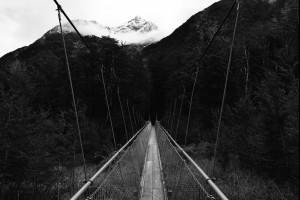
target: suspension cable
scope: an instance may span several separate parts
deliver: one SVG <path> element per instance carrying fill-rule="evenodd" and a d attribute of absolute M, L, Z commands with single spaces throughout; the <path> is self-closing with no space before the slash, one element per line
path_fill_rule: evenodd
<path fill-rule="evenodd" d="M 169 112 L 169 116 L 168 119 L 169 117 L 168 122 L 168 128 L 170 128 L 172 118 L 173 108 L 171 107 Z"/>
<path fill-rule="evenodd" d="M 72 142 L 74 142 L 73 147 L 73 162 L 72 177 L 72 194 L 75 190 L 75 172 L 76 156 L 76 135 L 74 132 L 73 137 L 74 141 Z"/>
<path fill-rule="evenodd" d="M 138 121 L 138 125 L 139 127 L 142 126 L 142 122 L 141 119 L 140 114 L 137 114 Z"/>
<path fill-rule="evenodd" d="M 195 79 L 193 86 L 191 97 L 190 101 L 189 110 L 187 124 L 185 136 L 185 146 L 187 143 L 187 137 L 189 129 L 190 118 L 191 114 L 193 99 L 195 91 L 197 80 L 199 72 L 199 68 L 197 66 L 197 69 Z"/>
<path fill-rule="evenodd" d="M 120 105 L 122 116 L 125 130 L 127 142 L 129 139 L 127 130 L 126 123 L 124 113 L 122 104 L 120 96 L 119 88 L 118 86 L 117 92 Z"/>
<path fill-rule="evenodd" d="M 170 132 L 172 135 L 172 131 L 174 119 L 175 114 L 177 105 L 177 99 L 175 99 L 175 103 L 173 113 L 171 123 Z"/>
<path fill-rule="evenodd" d="M 58 12 L 59 23 L 61 32 L 62 39 L 64 50 L 65 57 L 67 68 L 68 73 L 69 81 L 72 97 L 73 104 L 76 121 L 77 128 L 80 144 L 82 156 L 83 161 L 84 165 L 84 170 L 85 180 L 87 180 L 86 165 L 84 153 L 82 140 L 80 127 L 79 122 L 78 113 L 75 98 L 73 86 L 71 73 L 69 64 L 67 51 L 64 37 L 63 32 L 62 26 L 61 23 L 61 14 L 60 16 L 61 7 L 58 6 L 57 10 Z"/>
<path fill-rule="evenodd" d="M 140 127 L 141 123 L 141 121 L 139 113 L 136 114 L 136 115 L 138 127 Z"/>
<path fill-rule="evenodd" d="M 58 0 L 53 0 L 57 6 L 58 8 L 63 14 L 74 29 L 82 41 L 86 46 L 89 50 L 95 59 L 96 57 L 96 56 L 92 50 L 91 49 L 87 42 L 85 40 L 75 26 L 67 15 L 64 11 L 61 6 L 57 1 Z"/>
<path fill-rule="evenodd" d="M 141 121 L 139 112 L 136 113 L 136 114 L 138 126 L 139 128 L 141 125 Z"/>
<path fill-rule="evenodd" d="M 220 113 L 218 125 L 217 136 L 215 144 L 214 156 L 213 160 L 212 177 L 214 177 L 216 160 L 218 144 L 219 144 L 219 139 L 220 131 L 222 120 L 222 118 L 224 107 L 228 82 L 230 69 L 232 62 L 233 49 L 234 45 L 235 38 L 237 26 L 238 22 L 240 5 L 238 1 L 237 7 L 237 11 L 236 18 L 235 22 L 233 35 L 232 37 L 232 41 L 230 49 L 230 54 L 227 69 L 225 84 L 224 89 L 222 101 Z"/>
<path fill-rule="evenodd" d="M 97 57 L 95 53 L 92 50 L 88 44 L 78 30 L 68 16 L 64 11 L 61 6 L 57 1 L 58 0 L 53 0 L 57 6 L 58 8 L 63 14 L 74 29 L 82 41 L 89 50 L 94 60 L 97 61 Z M 116 148 L 116 143 L 115 138 L 113 135 L 114 139 L 115 146 Z M 107 104 L 109 112 L 110 112 L 109 105 Z M 102 72 L 103 74 L 103 64 L 101 70 Z M 112 125 L 111 115 L 110 117 L 111 125 Z M 112 127 L 112 132 L 114 136 L 114 132 Z M 104 80 L 103 78 L 103 83 L 105 84 Z M 104 85 L 105 90 L 106 92 L 106 89 Z M 107 101 L 108 103 L 108 99 L 106 99 Z"/>
<path fill-rule="evenodd" d="M 134 134 L 134 130 L 132 121 L 131 114 L 129 106 L 128 100 L 126 101 L 127 105 L 128 113 L 129 117 L 132 130 L 132 134 Z"/>
<path fill-rule="evenodd" d="M 204 58 L 207 52 L 211 46 L 213 42 L 222 28 L 224 24 L 233 10 L 238 0 L 234 0 L 232 5 L 231 7 L 224 18 L 223 19 L 217 30 L 214 34 L 212 38 L 202 54 L 202 55 L 198 61 L 198 64 L 200 64 Z"/>
<path fill-rule="evenodd" d="M 136 119 L 134 105 L 132 108 L 133 119 L 135 126 L 136 131 L 138 129 Z"/>
<path fill-rule="evenodd" d="M 102 65 L 101 69 L 101 73 L 103 85 L 104 90 L 105 94 L 105 98 L 108 111 L 108 113 L 110 121 L 112 133 L 114 142 L 114 146 L 116 150 L 117 148 L 116 140 L 115 136 L 114 129 L 112 121 L 111 112 L 110 113 L 110 108 L 108 100 L 108 96 L 106 88 L 106 84 L 104 78 L 104 74 L 103 70 L 104 66 Z"/>
<path fill-rule="evenodd" d="M 169 126 L 170 112 L 171 111 L 167 111 L 165 118 L 165 122 L 163 123 L 165 123 L 165 127 L 168 127 Z"/>
<path fill-rule="evenodd" d="M 232 5 L 231 7 L 224 18 L 223 19 L 217 30 L 214 34 L 208 45 L 206 47 L 204 51 L 198 61 L 197 64 L 196 70 L 197 70 L 195 79 L 193 87 L 193 90 L 191 96 L 189 112 L 188 117 L 187 125 L 186 129 L 185 144 L 186 146 L 187 141 L 187 137 L 189 126 L 190 117 L 192 106 L 194 94 L 195 88 L 197 81 L 199 73 L 199 66 L 200 64 L 203 60 L 205 56 L 212 44 L 215 39 L 222 28 L 224 24 L 233 10 L 238 0 L 234 0 Z"/>
<path fill-rule="evenodd" d="M 164 118 L 164 122 L 163 122 L 165 127 L 168 127 L 169 125 L 170 111 L 168 111 L 165 116 Z"/>
<path fill-rule="evenodd" d="M 184 99 L 186 91 L 185 85 L 183 85 L 183 91 L 184 89 L 181 103 L 179 114 L 176 128 L 175 135 L 175 140 L 177 141 L 178 128 L 179 126 L 181 116 L 184 100 Z"/>
<path fill-rule="evenodd" d="M 144 126 L 143 125 L 145 121 L 143 118 L 143 117 L 140 113 L 139 118 L 140 116 L 140 126 Z"/>

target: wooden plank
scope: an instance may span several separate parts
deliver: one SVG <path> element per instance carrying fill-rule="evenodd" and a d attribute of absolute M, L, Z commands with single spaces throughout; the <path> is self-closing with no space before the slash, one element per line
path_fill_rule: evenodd
<path fill-rule="evenodd" d="M 147 150 L 146 160 L 144 168 L 143 173 L 141 184 L 142 188 L 141 193 L 141 200 L 165 200 L 164 194 L 164 190 L 162 181 L 161 172 L 159 153 L 159 149 L 158 148 L 156 135 L 154 126 L 151 129 Z"/>

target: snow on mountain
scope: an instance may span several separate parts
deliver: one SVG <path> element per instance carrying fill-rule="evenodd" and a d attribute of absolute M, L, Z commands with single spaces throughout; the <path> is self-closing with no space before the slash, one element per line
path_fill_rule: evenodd
<path fill-rule="evenodd" d="M 104 26 L 95 21 L 79 20 L 73 20 L 72 22 L 82 35 L 94 35 L 99 37 L 104 36 L 109 36 L 118 40 L 124 43 L 129 44 L 140 43 L 138 44 L 147 43 L 151 43 L 156 42 L 163 38 L 163 34 L 155 24 L 151 22 L 145 20 L 138 16 L 120 26 L 112 27 Z M 76 32 L 73 27 L 68 23 L 62 24 L 64 33 Z M 61 27 L 57 26 L 52 29 L 45 34 L 60 33 L 60 28 Z"/>
<path fill-rule="evenodd" d="M 127 33 L 133 31 L 141 33 L 147 33 L 149 32 L 158 30 L 158 28 L 154 23 L 150 22 L 147 21 L 138 16 L 133 19 L 122 25 L 123 26 L 116 27 L 112 29 L 113 33 L 114 34 L 123 33 Z"/>
<path fill-rule="evenodd" d="M 74 20 L 72 21 L 76 28 L 84 35 L 90 35 L 92 32 L 93 34 L 91 35 L 110 35 L 110 31 L 109 31 L 108 27 L 103 26 L 96 22 L 97 21 L 91 21 L 83 20 L 77 19 L 79 20 Z M 66 33 L 75 32 L 75 31 L 72 26 L 68 23 L 65 23 L 62 25 L 64 33 Z M 60 29 L 59 25 L 57 25 L 46 34 L 50 34 L 55 33 L 60 33 Z"/>

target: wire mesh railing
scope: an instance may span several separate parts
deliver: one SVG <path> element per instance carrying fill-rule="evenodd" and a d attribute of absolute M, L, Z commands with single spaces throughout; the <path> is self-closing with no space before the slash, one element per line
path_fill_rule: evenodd
<path fill-rule="evenodd" d="M 191 200 L 195 200 L 214 199 L 206 190 L 198 180 L 195 174 L 191 168 L 172 144 L 168 137 L 165 133 L 163 129 L 159 126 L 156 126 L 157 130 L 158 144 L 160 150 L 160 154 L 163 171 L 165 184 L 167 191 L 169 200 L 184 200 L 188 199 Z"/>
<path fill-rule="evenodd" d="M 113 157 L 101 167 L 98 172 L 94 174 L 92 178 L 70 199 L 73 200 L 93 199 L 102 200 L 124 200 L 128 199 L 133 200 L 138 199 L 139 192 L 140 188 L 140 179 L 142 172 L 144 161 L 146 154 L 148 140 L 151 128 L 152 127 L 151 122 L 147 122 L 142 129 L 139 130 L 119 151 L 115 153 Z"/>
<path fill-rule="evenodd" d="M 168 200 L 199 200 L 218 199 L 227 200 L 227 198 L 204 172 L 186 153 L 171 137 L 164 128 L 161 127 L 159 123 L 156 127 L 157 131 L 158 144 L 159 148 L 164 177 L 165 185 L 168 195 Z"/>
<path fill-rule="evenodd" d="M 113 168 L 104 179 L 96 190 L 88 197 L 85 199 L 92 200 L 135 200 L 139 199 L 140 192 L 140 181 L 145 158 L 147 149 L 147 145 L 151 128 L 150 122 L 149 125 L 143 130 L 130 147 L 128 147 Z"/>
<path fill-rule="evenodd" d="M 126 145 L 110 160 L 114 160 L 106 164 L 105 170 L 100 170 L 91 178 L 90 183 L 94 183 L 93 187 L 89 187 L 88 193 L 90 194 L 88 197 L 80 195 L 80 198 L 72 198 L 72 200 L 78 199 L 95 200 L 136 200 L 141 199 L 141 179 L 143 172 L 151 128 L 152 126 L 150 122 L 136 135 L 137 136 L 132 138 L 130 143 Z M 160 124 L 161 123 L 157 123 L 156 127 L 156 133 L 162 169 L 163 179 L 163 183 L 167 196 L 164 200 L 204 200 L 215 199 L 228 200 L 227 198 L 204 172 L 186 153 Z M 86 191 L 85 185 L 81 190 Z M 97 180 L 93 177 L 98 177 Z"/>

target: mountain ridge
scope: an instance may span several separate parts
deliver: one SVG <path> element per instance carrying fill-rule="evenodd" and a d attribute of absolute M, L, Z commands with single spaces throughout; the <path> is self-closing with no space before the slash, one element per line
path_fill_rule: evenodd
<path fill-rule="evenodd" d="M 100 37 L 104 36 L 108 36 L 116 39 L 120 41 L 120 42 L 124 42 L 128 44 L 140 44 L 156 42 L 162 39 L 162 34 L 159 29 L 157 25 L 140 17 L 141 16 L 137 16 L 132 19 L 126 22 L 119 26 L 109 27 L 111 26 L 106 26 L 102 25 L 96 21 L 82 20 L 83 19 L 72 20 L 72 22 L 82 35 L 86 36 L 87 35 L 94 35 Z M 76 31 L 72 27 L 68 22 L 61 25 L 64 33 L 71 33 Z M 60 29 L 59 24 L 46 33 L 43 37 L 47 37 L 48 35 L 56 33 L 60 33 Z"/>

